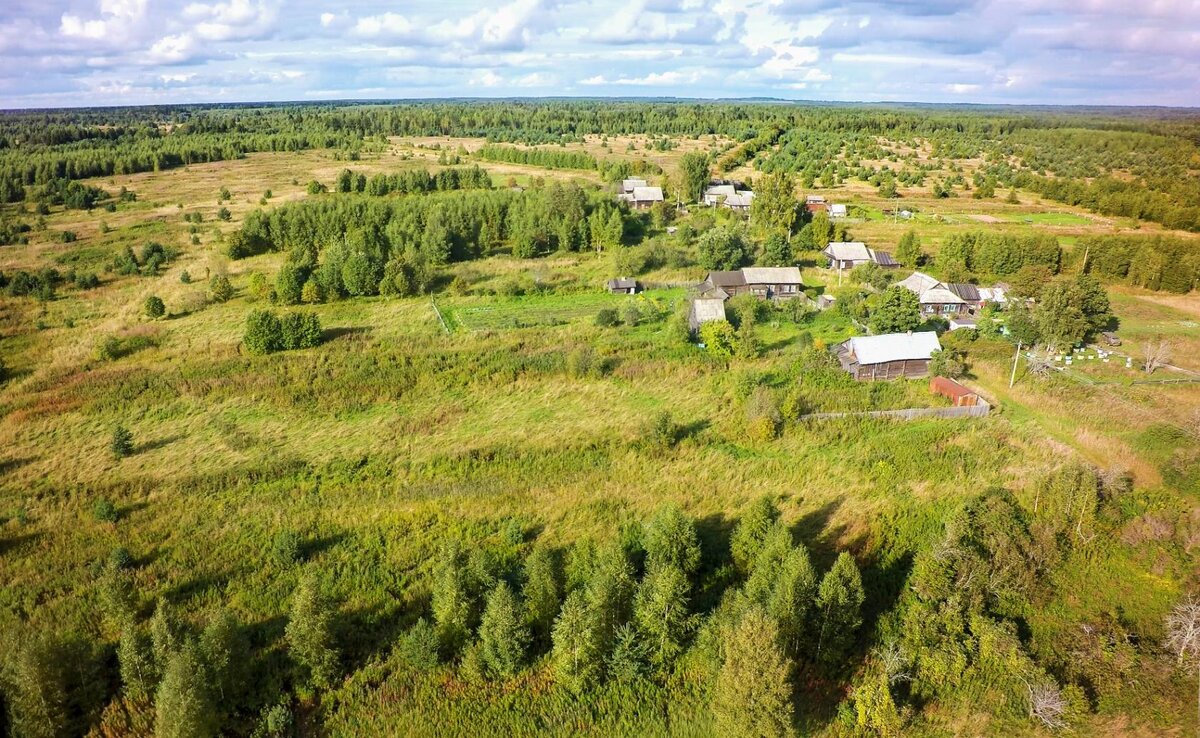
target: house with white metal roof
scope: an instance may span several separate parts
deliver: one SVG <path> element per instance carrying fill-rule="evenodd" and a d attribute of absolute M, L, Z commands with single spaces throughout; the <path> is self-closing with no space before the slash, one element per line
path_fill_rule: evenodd
<path fill-rule="evenodd" d="M 853 337 L 838 346 L 838 358 L 843 368 L 861 381 L 921 377 L 928 375 L 928 366 L 933 353 L 942 350 L 936 332 L 911 332 Z"/>
<path fill-rule="evenodd" d="M 830 242 L 822 252 L 829 260 L 829 268 L 842 270 L 849 269 L 868 263 L 874 263 L 885 268 L 892 268 L 900 266 L 889 253 L 870 249 L 862 242 Z"/>

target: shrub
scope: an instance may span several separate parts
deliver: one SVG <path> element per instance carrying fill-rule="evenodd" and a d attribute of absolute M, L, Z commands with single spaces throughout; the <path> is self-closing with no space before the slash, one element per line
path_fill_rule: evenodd
<path fill-rule="evenodd" d="M 747 434 L 750 439 L 759 442 L 769 441 L 777 436 L 782 426 L 782 417 L 773 391 L 768 387 L 760 386 L 752 394 L 746 405 Z"/>
<path fill-rule="evenodd" d="M 298 561 L 300 557 L 300 539 L 293 531 L 281 531 L 274 536 L 271 543 L 271 556 L 274 561 L 281 566 L 286 567 Z"/>
<path fill-rule="evenodd" d="M 309 304 L 321 302 L 323 298 L 320 285 L 316 279 L 309 278 L 304 284 L 300 294 L 301 301 Z"/>
<path fill-rule="evenodd" d="M 115 569 L 126 569 L 132 566 L 134 560 L 132 555 L 127 547 L 119 546 L 112 549 L 108 558 L 109 566 Z"/>
<path fill-rule="evenodd" d="M 94 502 L 92 508 L 93 517 L 100 522 L 113 523 L 117 522 L 119 516 L 116 508 L 112 501 L 106 498 L 97 498 Z"/>
<path fill-rule="evenodd" d="M 308 276 L 304 271 L 292 264 L 285 264 L 280 270 L 276 279 L 276 292 L 280 301 L 286 304 L 294 304 L 301 301 L 304 287 Z"/>
<path fill-rule="evenodd" d="M 622 322 L 629 326 L 636 326 L 642 318 L 641 313 L 636 302 L 630 301 L 623 306 L 621 310 L 621 316 Z"/>
<path fill-rule="evenodd" d="M 604 308 L 597 313 L 595 321 L 596 325 L 602 327 L 612 327 L 618 325 L 620 321 L 616 308 Z"/>
<path fill-rule="evenodd" d="M 144 313 L 151 318 L 158 318 L 163 317 L 166 313 L 165 305 L 162 299 L 157 296 L 152 295 L 146 298 L 143 307 Z"/>
<path fill-rule="evenodd" d="M 192 282 L 190 273 L 186 270 L 183 270 L 180 275 L 180 279 L 181 283 L 185 284 L 189 284 Z"/>
<path fill-rule="evenodd" d="M 736 343 L 736 335 L 732 326 L 728 321 L 708 321 L 700 326 L 699 332 L 700 340 L 705 346 L 709 353 L 714 357 L 727 360 L 733 357 Z"/>
<path fill-rule="evenodd" d="M 315 347 L 321 343 L 322 331 L 319 319 L 315 313 L 307 312 L 292 312 L 284 315 L 281 320 L 282 342 L 283 349 L 295 349 Z"/>
<path fill-rule="evenodd" d="M 232 217 L 232 213 L 229 209 L 225 207 L 221 207 L 218 211 L 217 216 L 220 220 L 226 222 L 231 221 Z"/>
<path fill-rule="evenodd" d="M 394 651 L 396 657 L 409 667 L 417 671 L 430 671 L 438 666 L 439 660 L 438 654 L 439 642 L 435 628 L 424 618 L 420 618 L 413 626 L 398 639 Z"/>
<path fill-rule="evenodd" d="M 60 236 L 61 242 L 66 243 L 71 243 L 77 241 L 77 233 L 70 231 L 63 231 Z"/>
<path fill-rule="evenodd" d="M 110 443 L 110 450 L 116 458 L 126 457 L 132 454 L 134 450 L 133 434 L 123 426 L 119 425 L 114 429 Z"/>
<path fill-rule="evenodd" d="M 258 300 L 269 299 L 272 293 L 272 289 L 265 276 L 259 273 L 254 273 L 249 280 L 249 291 L 253 298 Z"/>
<path fill-rule="evenodd" d="M 251 353 L 260 355 L 272 353 L 284 349 L 282 323 L 275 313 L 265 310 L 255 310 L 248 314 L 243 338 L 243 342 Z"/>
<path fill-rule="evenodd" d="M 210 280 L 209 289 L 209 295 L 212 300 L 216 302 L 226 302 L 234 296 L 234 289 L 228 277 L 224 275 L 216 275 Z"/>
<path fill-rule="evenodd" d="M 644 433 L 645 442 L 652 447 L 665 450 L 674 447 L 679 438 L 680 430 L 669 412 L 665 411 L 657 412 L 648 425 Z"/>

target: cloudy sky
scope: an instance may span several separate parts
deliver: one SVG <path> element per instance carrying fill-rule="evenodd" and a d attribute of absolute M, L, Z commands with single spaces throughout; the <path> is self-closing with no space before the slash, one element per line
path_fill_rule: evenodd
<path fill-rule="evenodd" d="M 776 97 L 792 99 L 957 102 L 1200 105 L 1200 0 L 961 0 L 632 0 L 628 2 L 553 0 L 417 0 L 390 3 L 328 0 L 4 0 L 0 20 L 0 108 L 181 102 L 473 96 L 595 96 Z"/>

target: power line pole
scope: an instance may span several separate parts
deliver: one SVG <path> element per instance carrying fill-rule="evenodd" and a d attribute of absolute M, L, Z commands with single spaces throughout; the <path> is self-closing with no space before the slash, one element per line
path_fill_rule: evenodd
<path fill-rule="evenodd" d="M 1019 359 L 1021 349 L 1022 345 L 1021 341 L 1018 341 L 1016 352 L 1014 356 L 1014 361 L 1012 371 L 1010 378 L 1010 383 L 1009 387 L 1012 388 L 1015 382 L 1015 376 Z"/>

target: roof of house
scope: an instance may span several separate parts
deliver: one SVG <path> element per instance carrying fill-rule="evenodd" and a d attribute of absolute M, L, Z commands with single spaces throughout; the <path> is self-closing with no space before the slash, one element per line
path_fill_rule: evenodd
<path fill-rule="evenodd" d="M 697 323 L 701 323 L 718 320 L 726 320 L 726 316 L 724 304 L 724 300 L 720 298 L 697 298 L 692 301 L 692 314 Z"/>
<path fill-rule="evenodd" d="M 636 280 L 631 278 L 616 278 L 608 281 L 607 285 L 609 289 L 635 289 L 637 285 Z"/>
<path fill-rule="evenodd" d="M 994 287 L 982 287 L 978 289 L 980 301 L 988 301 L 1002 303 L 1007 302 L 1006 289 L 1002 286 L 998 285 Z"/>
<path fill-rule="evenodd" d="M 975 285 L 968 283 L 946 283 L 945 287 L 952 292 L 964 300 L 973 302 L 981 300 L 980 293 L 980 289 Z"/>
<path fill-rule="evenodd" d="M 622 192 L 631 192 L 638 187 L 646 187 L 648 183 L 643 179 L 631 178 L 622 180 Z"/>
<path fill-rule="evenodd" d="M 966 302 L 963 299 L 953 292 L 943 287 L 939 286 L 919 293 L 919 301 L 923 304 L 962 304 Z"/>
<path fill-rule="evenodd" d="M 717 185 L 712 185 L 707 188 L 704 193 L 706 197 L 716 197 L 720 196 L 727 197 L 734 195 L 737 191 L 735 186 L 731 184 L 721 184 Z"/>
<path fill-rule="evenodd" d="M 661 187 L 639 186 L 634 188 L 632 194 L 634 202 L 652 202 L 663 201 L 664 197 Z"/>
<path fill-rule="evenodd" d="M 798 267 L 748 267 L 741 270 L 745 284 L 801 284 L 801 273 Z"/>
<path fill-rule="evenodd" d="M 832 204 L 830 207 L 830 214 L 833 216 L 845 216 L 847 213 L 847 206 L 844 204 Z"/>
<path fill-rule="evenodd" d="M 871 260 L 871 253 L 864 243 L 860 242 L 830 242 L 822 252 L 833 259 L 840 261 L 867 261 Z"/>
<path fill-rule="evenodd" d="M 815 195 L 806 195 L 806 203 L 811 204 L 821 204 L 825 203 L 825 199 L 823 196 Z"/>
<path fill-rule="evenodd" d="M 941 283 L 933 277 L 924 273 L 915 270 L 910 276 L 896 283 L 896 285 L 904 287 L 919 295 L 928 290 L 941 286 Z"/>
<path fill-rule="evenodd" d="M 930 359 L 933 351 L 942 350 L 936 332 L 914 332 L 854 337 L 845 343 L 860 365 L 880 364 L 893 361 Z"/>
<path fill-rule="evenodd" d="M 750 207 L 754 198 L 754 193 L 750 191 L 743 191 L 732 194 L 726 197 L 723 204 L 728 207 Z"/>
<path fill-rule="evenodd" d="M 883 267 L 899 266 L 899 264 L 890 253 L 871 249 L 870 252 L 874 262 Z"/>
<path fill-rule="evenodd" d="M 704 281 L 714 287 L 730 287 L 743 286 L 747 283 L 746 278 L 742 270 L 737 270 L 733 271 L 717 271 L 709 272 Z"/>

